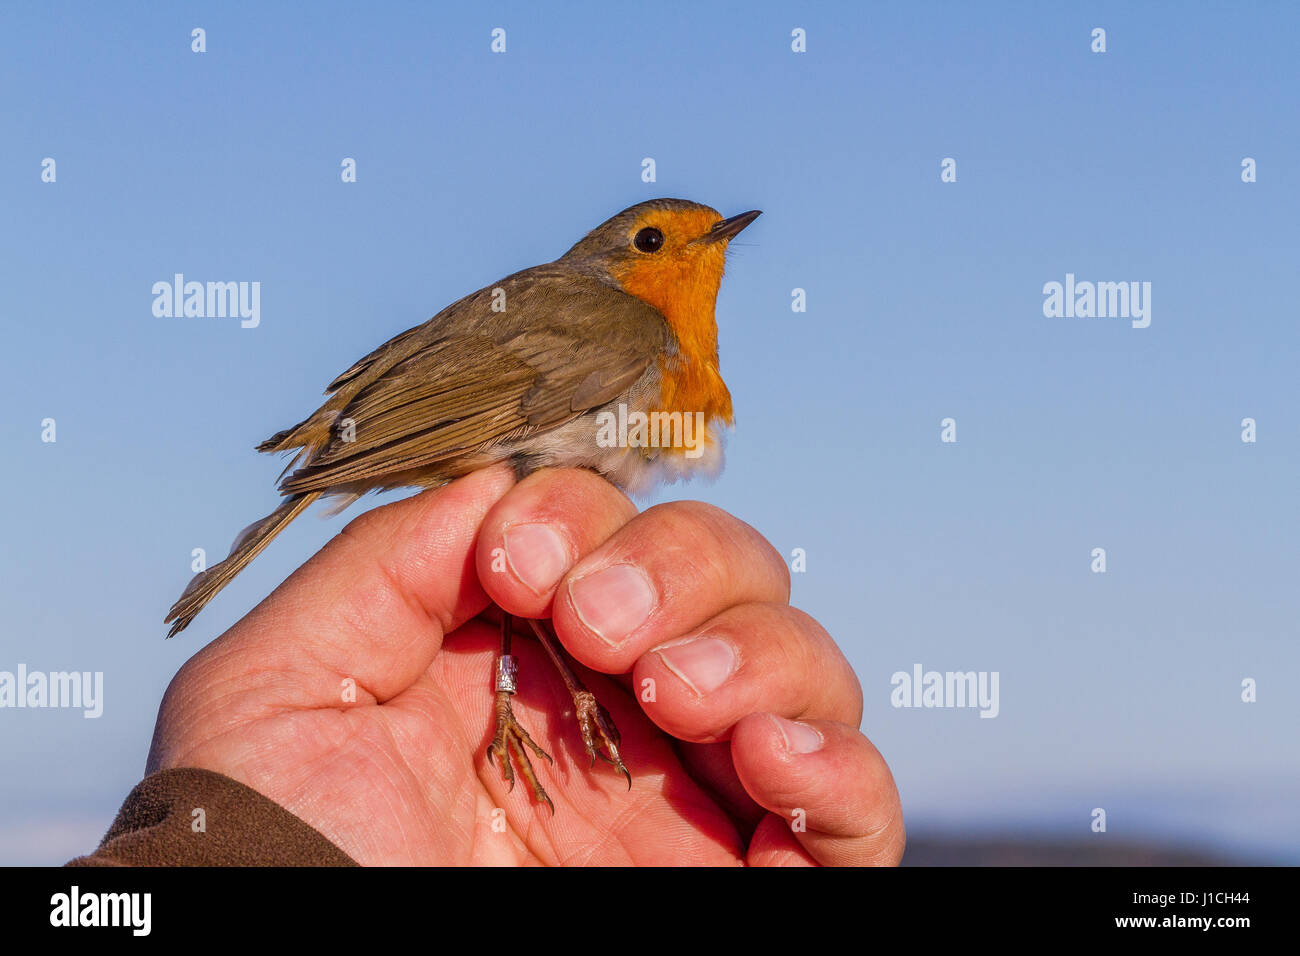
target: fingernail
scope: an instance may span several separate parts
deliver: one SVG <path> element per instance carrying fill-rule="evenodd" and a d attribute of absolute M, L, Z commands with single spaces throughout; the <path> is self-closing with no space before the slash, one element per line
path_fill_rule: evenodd
<path fill-rule="evenodd" d="M 569 590 L 574 606 L 582 622 L 599 637 L 612 647 L 618 645 L 642 625 L 654 607 L 656 599 L 653 588 L 644 573 L 634 566 L 619 564 L 569 582 Z"/>
<path fill-rule="evenodd" d="M 559 534 L 548 525 L 535 523 L 511 526 L 504 533 L 504 545 L 507 562 L 518 579 L 539 595 L 545 594 L 557 583 L 569 566 L 570 554 Z"/>
<path fill-rule="evenodd" d="M 815 752 L 824 746 L 825 741 L 821 733 L 811 726 L 801 722 L 788 720 L 772 714 L 774 720 L 784 739 L 785 747 L 787 751 L 793 754 L 807 754 Z"/>
<path fill-rule="evenodd" d="M 688 641 L 667 646 L 655 651 L 668 669 L 690 687 L 693 692 L 700 697 L 719 688 L 730 678 L 736 667 L 736 653 L 728 642 L 715 638 L 696 638 Z"/>

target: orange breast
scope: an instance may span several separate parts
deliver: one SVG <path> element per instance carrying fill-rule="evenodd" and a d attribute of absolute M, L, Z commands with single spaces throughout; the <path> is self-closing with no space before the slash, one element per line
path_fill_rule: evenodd
<path fill-rule="evenodd" d="M 678 341 L 680 360 L 660 359 L 663 388 L 663 411 L 704 412 L 706 422 L 719 418 L 729 426 L 734 421 L 731 397 L 718 369 L 717 329 L 714 309 L 722 275 L 725 252 L 718 246 L 710 244 L 701 247 L 696 256 L 638 262 L 616 275 L 624 290 L 655 307 L 666 319 Z"/>

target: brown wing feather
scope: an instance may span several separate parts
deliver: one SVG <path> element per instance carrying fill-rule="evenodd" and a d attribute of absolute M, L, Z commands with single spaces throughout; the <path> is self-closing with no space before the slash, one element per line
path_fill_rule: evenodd
<path fill-rule="evenodd" d="M 417 348 L 421 345 L 416 338 L 425 326 L 421 324 L 396 336 L 377 348 L 334 379 L 326 388 L 325 395 L 334 394 L 342 387 L 372 367 L 379 365 L 390 367 L 393 363 L 386 361 L 391 358 L 399 360 L 409 354 L 409 348 Z"/>
<path fill-rule="evenodd" d="M 402 334 L 335 380 L 338 391 L 324 406 L 277 445 L 277 451 L 303 446 L 308 460 L 281 483 L 283 494 L 321 493 L 340 486 L 383 485 L 385 478 L 419 469 L 437 470 L 441 463 L 505 439 L 553 428 L 620 395 L 643 374 L 655 357 L 674 345 L 667 323 L 654 308 L 592 277 L 551 265 L 521 273 L 463 299 L 421 327 Z M 344 419 L 353 422 L 354 440 L 345 441 L 335 425 Z M 494 290 L 505 291 L 506 312 L 491 311 Z"/>

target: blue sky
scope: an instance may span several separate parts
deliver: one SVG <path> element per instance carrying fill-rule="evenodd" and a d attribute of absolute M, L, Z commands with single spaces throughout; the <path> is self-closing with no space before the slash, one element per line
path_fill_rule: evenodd
<path fill-rule="evenodd" d="M 309 412 L 325 384 L 365 351 L 502 275 L 554 258 L 605 217 L 644 198 L 675 196 L 765 215 L 734 245 L 718 306 L 723 369 L 738 410 L 725 473 L 716 483 L 671 487 L 659 497 L 704 497 L 756 525 L 782 552 L 807 551 L 793 601 L 819 618 L 846 648 L 866 688 L 864 728 L 891 762 L 910 827 L 1088 838 L 1091 808 L 1108 808 L 1107 838 L 1163 840 L 1300 863 L 1300 650 L 1296 265 L 1300 252 L 1300 85 L 1294 65 L 1300 14 L 1293 5 L 625 4 L 317 5 L 163 3 L 0 11 L 0 207 L 5 211 L 0 394 L 6 546 L 0 550 L 0 669 L 104 671 L 105 713 L 96 721 L 68 711 L 0 710 L 0 862 L 58 862 L 92 847 L 141 773 L 161 690 L 184 660 L 239 617 L 342 526 L 343 519 L 298 521 L 177 640 L 164 643 L 162 617 L 186 581 L 192 547 L 222 555 L 236 531 L 271 508 L 280 465 L 251 446 Z M 927 669 L 999 672 L 1001 714 L 892 708 L 890 675 L 919 663 Z M 151 286 L 179 271 L 194 279 L 261 282 L 261 323 L 153 316 Z M 1072 273 L 1082 280 L 1151 282 L 1151 327 L 1111 318 L 1045 318 L 1042 288 Z M 340 183 L 342 158 L 357 159 L 358 182 Z M 489 52 L 492 28 L 507 30 L 506 54 Z M 1090 52 L 1092 28 L 1107 29 L 1107 53 Z M 207 53 L 190 52 L 191 28 L 206 29 Z M 1107 573 L 1090 572 L 1094 547 L 1107 549 Z M 790 51 L 792 28 L 807 30 L 807 53 Z M 1258 182 L 1241 182 L 1242 158 L 1256 159 Z M 656 159 L 657 183 L 641 182 L 642 158 Z M 957 443 L 939 441 L 945 417 L 957 420 Z M 939 181 L 943 158 L 956 159 L 957 182 Z M 1258 680 L 1258 702 L 1239 700 L 1246 677 Z M 791 312 L 791 289 L 806 289 L 807 312 Z M 1239 440 L 1244 417 L 1257 420 L 1258 441 Z M 57 420 L 57 443 L 40 442 L 44 418 Z M 56 159 L 57 182 L 41 182 L 43 158 Z"/>

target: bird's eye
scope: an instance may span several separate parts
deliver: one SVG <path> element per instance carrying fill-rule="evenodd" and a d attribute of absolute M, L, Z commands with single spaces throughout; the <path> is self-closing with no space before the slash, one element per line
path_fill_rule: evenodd
<path fill-rule="evenodd" d="M 648 227 L 639 231 L 635 236 L 633 242 L 636 249 L 644 253 L 655 253 L 664 245 L 664 235 L 658 228 Z"/>

